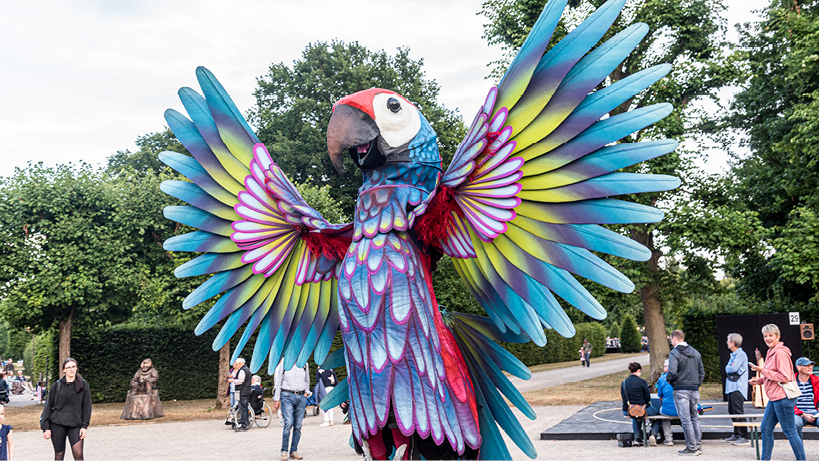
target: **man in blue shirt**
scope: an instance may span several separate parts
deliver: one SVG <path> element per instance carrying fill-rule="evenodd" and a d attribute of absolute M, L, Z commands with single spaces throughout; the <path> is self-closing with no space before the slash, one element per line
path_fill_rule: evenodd
<path fill-rule="evenodd" d="M 727 338 L 727 345 L 731 352 L 728 363 L 725 368 L 728 377 L 725 384 L 725 392 L 728 397 L 728 410 L 729 414 L 744 414 L 744 401 L 747 400 L 748 384 L 748 361 L 747 354 L 740 348 L 743 340 L 742 336 L 736 333 L 730 333 Z M 725 441 L 731 442 L 735 445 L 745 445 L 750 443 L 747 436 L 747 427 L 734 427 L 734 434 Z M 734 418 L 733 422 L 745 422 L 745 418 Z"/>

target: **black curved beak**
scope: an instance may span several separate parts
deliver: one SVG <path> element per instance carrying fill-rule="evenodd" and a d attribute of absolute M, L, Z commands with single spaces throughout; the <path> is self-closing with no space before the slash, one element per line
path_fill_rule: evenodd
<path fill-rule="evenodd" d="M 364 112 L 349 105 L 339 104 L 335 109 L 328 124 L 327 135 L 327 145 L 330 158 L 336 171 L 342 176 L 345 172 L 343 161 L 343 152 L 348 149 L 373 143 L 380 133 L 373 119 Z"/>

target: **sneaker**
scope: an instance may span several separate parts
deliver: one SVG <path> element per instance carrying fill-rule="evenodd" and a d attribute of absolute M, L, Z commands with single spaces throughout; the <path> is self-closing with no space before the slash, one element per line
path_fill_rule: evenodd
<path fill-rule="evenodd" d="M 633 444 L 633 446 L 642 446 L 644 443 L 643 439 L 634 439 Z"/>
<path fill-rule="evenodd" d="M 327 421 L 328 422 L 324 422 L 318 426 L 322 427 L 327 427 L 335 425 L 331 422 Z"/>
<path fill-rule="evenodd" d="M 742 437 L 738 437 L 736 441 L 733 442 L 733 445 L 739 446 L 743 445 L 747 445 L 751 443 L 751 441 Z"/>
<path fill-rule="evenodd" d="M 702 453 L 696 450 L 692 450 L 686 447 L 685 449 L 678 452 L 679 455 L 684 456 L 698 456 Z"/>
<path fill-rule="evenodd" d="M 289 452 L 283 451 L 281 453 L 280 460 L 283 461 L 287 461 L 289 460 L 288 453 Z"/>
<path fill-rule="evenodd" d="M 296 451 L 292 452 L 290 452 L 290 458 L 293 459 L 300 460 L 304 458 Z"/>
<path fill-rule="evenodd" d="M 666 440 L 664 440 L 663 445 L 668 446 L 672 446 L 674 445 L 673 441 L 669 438 L 666 438 Z"/>
<path fill-rule="evenodd" d="M 738 440 L 739 436 L 738 438 L 736 434 L 734 434 L 730 437 L 725 439 L 725 442 L 733 442 L 737 440 Z"/>
<path fill-rule="evenodd" d="M 656 447 L 657 445 L 656 438 L 654 434 L 653 434 L 648 437 L 650 447 L 651 446 Z"/>

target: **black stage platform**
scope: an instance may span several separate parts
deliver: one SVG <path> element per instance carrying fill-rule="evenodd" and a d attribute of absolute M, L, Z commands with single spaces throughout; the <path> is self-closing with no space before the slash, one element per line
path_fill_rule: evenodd
<path fill-rule="evenodd" d="M 622 402 L 618 401 L 596 402 L 581 410 L 574 415 L 541 433 L 540 440 L 615 440 L 618 433 L 632 432 L 631 420 L 622 416 Z M 730 419 L 702 419 L 701 424 L 704 439 L 723 439 L 731 436 L 733 430 Z M 710 415 L 727 414 L 727 403 L 720 401 L 701 401 L 704 406 L 714 406 L 713 410 L 704 413 Z M 804 428 L 803 433 L 806 440 L 819 440 L 819 431 L 814 427 L 809 426 Z M 672 430 L 675 440 L 684 440 L 679 420 L 672 422 Z M 751 414 L 759 414 L 764 413 L 764 409 L 756 409 L 746 401 L 745 412 Z M 784 439 L 784 435 L 778 427 L 775 432 L 775 439 Z"/>

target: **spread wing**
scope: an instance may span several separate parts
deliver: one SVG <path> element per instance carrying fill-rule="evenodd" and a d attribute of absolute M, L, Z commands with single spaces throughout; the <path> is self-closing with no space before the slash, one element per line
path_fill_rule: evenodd
<path fill-rule="evenodd" d="M 169 126 L 193 157 L 171 152 L 160 153 L 160 159 L 191 181 L 165 181 L 160 189 L 190 205 L 166 207 L 165 217 L 200 230 L 166 240 L 164 247 L 170 251 L 200 252 L 204 253 L 175 270 L 176 277 L 214 274 L 185 299 L 183 307 L 187 309 L 220 294 L 220 298 L 200 322 L 195 331 L 198 335 L 225 320 L 213 344 L 214 350 L 220 349 L 246 323 L 233 355 L 235 360 L 254 333 L 258 331 L 250 367 L 255 373 L 269 356 L 268 372 L 272 373 L 282 357 L 286 367 L 303 366 L 312 352 L 320 364 L 324 360 L 338 328 L 337 283 L 337 263 L 349 245 L 351 225 L 332 225 L 311 208 L 275 163 L 216 78 L 207 69 L 199 67 L 196 74 L 205 97 L 190 88 L 181 88 L 179 95 L 190 118 L 170 109 L 164 113 Z"/>
<path fill-rule="evenodd" d="M 671 66 L 661 65 L 646 69 L 601 89 L 594 91 L 643 39 L 649 27 L 636 23 L 593 49 L 619 14 L 626 0 L 609 0 L 554 47 L 545 52 L 567 0 L 550 0 L 498 86 L 492 88 L 440 182 L 436 195 L 417 207 L 410 219 L 426 242 L 452 257 L 456 269 L 470 292 L 481 304 L 498 330 L 492 334 L 476 335 L 468 322 L 449 322 L 449 327 L 462 345 L 473 378 L 487 404 L 484 408 L 509 432 L 518 422 L 508 422 L 508 410 L 495 388 L 519 394 L 505 387 L 503 375 L 496 378 L 485 359 L 493 339 L 505 334 L 524 335 L 541 346 L 547 341 L 542 328 L 552 328 L 567 338 L 576 333 L 572 323 L 558 302 L 557 296 L 596 319 L 603 319 L 607 312 L 573 276 L 577 275 L 622 292 L 631 292 L 634 286 L 630 280 L 592 252 L 601 252 L 635 260 L 648 260 L 651 252 L 635 242 L 599 225 L 656 222 L 663 218 L 661 210 L 609 197 L 677 188 L 681 181 L 673 176 L 623 173 L 618 170 L 673 151 L 678 143 L 673 140 L 617 144 L 620 139 L 665 117 L 673 110 L 671 104 L 658 104 L 607 117 L 608 113 L 667 74 Z M 500 440 L 486 432 L 482 422 L 483 440 Z M 532 457 L 535 450 L 515 440 Z M 504 446 L 495 456 L 508 456 Z M 512 403 L 522 401 L 506 394 Z"/>

